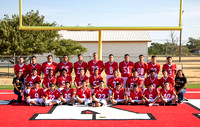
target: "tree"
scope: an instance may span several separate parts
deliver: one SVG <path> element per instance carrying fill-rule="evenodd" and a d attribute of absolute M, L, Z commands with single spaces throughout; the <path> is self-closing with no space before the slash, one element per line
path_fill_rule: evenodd
<path fill-rule="evenodd" d="M 63 40 L 65 39 L 60 40 L 60 36 L 57 31 L 40 31 L 42 30 L 34 31 L 22 31 L 18 30 L 19 22 L 19 16 L 17 15 L 12 15 L 12 19 L 7 15 L 6 14 L 4 18 L 0 20 L 0 55 L 13 55 L 13 54 L 26 56 L 28 55 L 39 54 L 50 53 L 58 55 L 63 55 L 62 53 L 69 53 L 66 55 L 77 55 L 77 53 L 82 53 L 86 51 L 86 49 L 77 43 L 77 42 L 69 40 Z M 42 14 L 40 17 L 38 9 L 35 13 L 32 9 L 31 11 L 22 16 L 24 26 L 58 26 L 55 22 L 51 23 L 45 22 L 45 18 Z M 14 58 L 7 58 L 8 61 L 12 63 L 14 62 Z M 66 45 L 70 45 L 72 46 L 64 47 L 64 46 Z M 72 52 L 73 49 L 76 49 L 77 51 Z M 64 52 L 57 52 L 59 51 L 63 51 Z M 67 51 L 65 52 L 63 50 L 63 49 Z M 65 43 L 65 45 L 62 44 Z"/>
<path fill-rule="evenodd" d="M 190 52 L 193 52 L 195 49 L 199 49 L 200 47 L 200 39 L 195 39 L 190 37 L 189 40 L 186 45 Z"/>

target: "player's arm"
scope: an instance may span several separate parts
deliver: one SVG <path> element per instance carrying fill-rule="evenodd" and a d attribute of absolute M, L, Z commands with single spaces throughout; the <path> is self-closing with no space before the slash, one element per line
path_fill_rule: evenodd
<path fill-rule="evenodd" d="M 110 90 L 114 90 L 113 89 L 110 84 L 107 84 L 107 85 Z"/>
<path fill-rule="evenodd" d="M 114 104 L 114 93 L 113 91 L 112 98 L 112 104 Z"/>
<path fill-rule="evenodd" d="M 42 85 L 43 89 L 47 89 L 43 81 Z"/>

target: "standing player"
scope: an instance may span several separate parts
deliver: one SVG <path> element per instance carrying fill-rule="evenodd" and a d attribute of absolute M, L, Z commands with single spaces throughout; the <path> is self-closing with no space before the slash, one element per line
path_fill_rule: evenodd
<path fill-rule="evenodd" d="M 105 62 L 105 72 L 107 76 L 106 81 L 107 83 L 108 81 L 108 79 L 114 76 L 113 75 L 114 70 L 118 70 L 118 63 L 114 61 L 114 56 L 115 55 L 111 54 L 109 56 L 109 60 L 106 64 Z"/>
<path fill-rule="evenodd" d="M 161 101 L 165 104 L 172 104 L 172 105 L 176 103 L 177 97 L 177 95 L 176 95 L 174 90 L 170 90 L 169 83 L 167 80 L 164 85 L 165 86 L 164 89 L 161 89 L 160 96 Z"/>
<path fill-rule="evenodd" d="M 109 89 L 106 87 L 104 87 L 104 81 L 100 81 L 99 83 L 99 87 L 97 89 L 96 88 L 93 96 L 93 100 L 95 103 L 94 107 L 95 105 L 95 107 L 106 106 L 108 101 L 110 100 L 109 95 Z"/>
<path fill-rule="evenodd" d="M 51 83 L 50 86 L 50 88 L 45 92 L 43 97 L 44 103 L 46 106 L 50 106 L 59 104 L 61 102 L 60 99 L 60 92 L 59 91 L 55 89 L 55 84 Z"/>
<path fill-rule="evenodd" d="M 81 88 L 81 84 L 82 80 L 85 80 L 88 85 L 88 81 L 89 79 L 85 74 L 84 69 L 80 69 L 79 72 L 80 70 L 80 75 L 78 75 L 76 76 L 74 81 L 74 85 L 76 88 L 77 89 Z"/>
<path fill-rule="evenodd" d="M 37 69 L 37 73 L 40 77 L 41 75 L 42 68 L 41 65 L 36 62 L 36 56 L 32 56 L 31 59 L 32 62 L 30 62 L 32 63 L 27 66 L 27 70 L 29 75 L 32 75 L 32 69 L 35 69 L 33 68 Z"/>
<path fill-rule="evenodd" d="M 145 75 L 147 71 L 148 67 L 147 63 L 146 63 L 143 61 L 144 57 L 143 55 L 139 55 L 139 61 L 134 64 L 134 71 L 135 69 L 138 73 L 138 77 L 142 78 L 144 80 L 145 79 Z"/>
<path fill-rule="evenodd" d="M 142 90 L 143 83 L 143 79 L 139 77 L 138 78 L 138 74 L 137 70 L 134 70 L 133 72 L 133 76 L 129 77 L 126 84 L 127 84 L 127 88 L 132 89 L 134 88 L 134 84 L 138 84 L 140 90 Z"/>
<path fill-rule="evenodd" d="M 104 68 L 104 66 L 103 62 L 104 61 L 98 60 L 98 54 L 95 52 L 93 55 L 93 57 L 94 59 L 88 62 L 88 69 L 90 73 L 90 76 L 93 76 L 94 74 L 94 70 L 97 69 L 98 69 L 98 73 L 100 76 Z"/>
<path fill-rule="evenodd" d="M 63 90 L 65 86 L 65 82 L 68 82 L 66 81 L 70 82 L 70 86 L 71 88 L 72 79 L 71 75 L 69 75 L 67 74 L 67 70 L 66 69 L 62 69 L 61 71 L 61 75 L 57 77 L 57 82 L 58 90 L 60 93 L 62 89 Z"/>
<path fill-rule="evenodd" d="M 113 91 L 116 87 L 116 83 L 118 83 L 123 84 L 123 80 L 120 76 L 119 78 L 118 71 L 119 70 L 114 70 L 113 74 L 114 72 L 113 76 L 114 74 L 114 76 L 110 78 L 109 79 L 107 85 L 107 86 L 109 89 L 109 94 L 112 95 Z"/>
<path fill-rule="evenodd" d="M 92 98 L 91 89 L 87 87 L 86 81 L 84 79 L 82 82 L 81 88 L 77 89 L 76 96 L 76 101 L 81 104 L 89 105 L 92 104 Z"/>
<path fill-rule="evenodd" d="M 84 71 L 84 76 L 87 71 L 87 63 L 83 61 L 83 57 L 82 54 L 79 54 L 78 57 L 78 61 L 74 63 L 74 71 L 77 77 L 78 76 L 80 75 L 80 69 L 83 69 Z"/>
<path fill-rule="evenodd" d="M 159 81 L 159 80 L 155 75 L 155 70 L 151 70 L 150 72 L 150 76 L 146 78 L 145 79 L 144 84 L 146 87 L 147 88 L 149 87 L 147 86 L 151 83 L 153 83 L 154 88 L 158 88 L 160 86 Z"/>
<path fill-rule="evenodd" d="M 31 88 L 30 92 L 27 98 L 27 103 L 30 105 L 41 105 L 43 102 L 43 98 L 42 98 L 44 93 L 43 89 L 39 87 L 40 83 L 36 81 L 37 82 L 34 82 L 33 88 Z"/>
<path fill-rule="evenodd" d="M 26 94 L 29 94 L 30 93 L 30 89 L 32 88 L 34 82 L 36 82 L 37 81 L 40 85 L 41 81 L 41 77 L 38 75 L 37 74 L 37 70 L 34 68 L 32 71 L 32 75 L 29 75 L 26 80 L 26 85 L 27 87 Z"/>
<path fill-rule="evenodd" d="M 61 91 L 61 95 L 60 98 L 64 105 L 65 104 L 73 105 L 73 100 L 75 99 L 75 95 L 76 91 L 72 88 L 70 88 L 70 82 L 66 81 L 68 82 L 65 82 L 65 88 Z"/>
<path fill-rule="evenodd" d="M 57 84 L 56 83 L 56 78 L 57 77 L 53 76 L 53 70 L 49 70 L 49 74 L 48 72 L 49 75 L 45 77 L 44 77 L 42 85 L 44 90 L 45 91 L 49 89 L 51 83 Z"/>
<path fill-rule="evenodd" d="M 123 88 L 122 89 L 121 83 L 116 83 L 116 89 L 113 90 L 112 100 L 112 104 L 127 104 L 128 98 L 124 96 L 126 95 Z"/>
<path fill-rule="evenodd" d="M 164 85 L 167 80 L 169 83 L 169 85 L 170 89 L 174 89 L 175 83 L 174 79 L 168 76 L 167 74 L 167 70 L 162 70 L 163 76 L 159 81 L 160 82 L 160 86 L 164 89 Z"/>
<path fill-rule="evenodd" d="M 95 89 L 98 87 L 99 87 L 99 81 L 103 80 L 102 76 L 98 75 L 98 69 L 96 69 L 98 68 L 94 69 L 94 75 L 90 77 L 89 81 L 90 85 L 90 87 L 93 95 Z"/>
<path fill-rule="evenodd" d="M 162 70 L 167 70 L 167 72 L 168 76 L 173 77 L 171 78 L 175 79 L 175 76 L 177 72 L 177 68 L 175 63 L 174 65 L 172 62 L 172 57 L 167 57 L 167 63 L 163 65 L 163 66 Z"/>
<path fill-rule="evenodd" d="M 123 80 L 123 88 L 125 89 L 126 88 L 126 84 L 128 77 L 132 76 L 132 71 L 134 67 L 133 62 L 129 61 L 129 54 L 125 54 L 124 58 L 125 60 L 121 62 L 120 61 L 119 67 L 119 71 L 120 69 L 121 76 Z"/>
<path fill-rule="evenodd" d="M 150 106 L 155 105 L 153 106 L 157 106 L 160 104 L 156 103 L 159 99 L 160 99 L 158 95 L 158 89 L 154 89 L 153 84 L 154 83 L 151 83 L 147 86 L 149 87 L 145 89 L 143 93 L 144 93 L 144 98 L 146 103 Z"/>
<path fill-rule="evenodd" d="M 52 55 L 48 55 L 47 60 L 47 62 L 44 62 L 42 65 L 42 72 L 43 72 L 45 77 L 48 76 L 49 70 L 53 70 L 53 75 L 54 77 L 57 72 L 57 63 L 53 62 L 53 56 Z"/>
<path fill-rule="evenodd" d="M 147 74 L 150 75 L 150 71 L 153 70 L 155 70 L 156 75 L 155 75 L 157 78 L 160 71 L 160 64 L 156 62 L 156 58 L 158 58 L 156 56 L 152 56 L 151 58 L 151 62 L 148 63 L 148 69 Z"/>
<path fill-rule="evenodd" d="M 128 97 L 129 99 L 130 104 L 134 105 L 137 104 L 135 105 L 139 104 L 143 104 L 145 101 L 143 98 L 143 94 L 141 90 L 139 90 L 139 85 L 138 84 L 134 84 L 134 86 L 133 90 L 130 91 L 130 96 Z"/>
<path fill-rule="evenodd" d="M 62 72 L 61 71 L 62 69 L 66 69 L 67 71 L 67 75 L 70 75 L 70 77 L 73 70 L 73 66 L 72 63 L 68 61 L 68 56 L 67 55 L 63 55 L 63 61 L 61 61 L 58 65 L 58 71 L 60 72 L 60 76 Z"/>

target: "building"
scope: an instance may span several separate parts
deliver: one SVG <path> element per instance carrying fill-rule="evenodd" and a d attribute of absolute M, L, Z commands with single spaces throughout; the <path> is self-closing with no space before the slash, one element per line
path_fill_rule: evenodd
<path fill-rule="evenodd" d="M 148 51 L 148 42 L 152 42 L 148 32 L 140 31 L 102 31 L 102 58 L 104 62 L 109 60 L 108 59 L 108 55 L 110 54 L 114 54 L 116 62 L 117 61 L 118 62 L 123 60 L 123 56 L 127 53 L 130 54 L 132 62 L 133 61 L 138 61 L 138 56 L 142 53 L 145 57 L 145 61 L 147 61 Z M 78 41 L 80 44 L 88 49 L 88 52 L 87 52 L 82 55 L 86 56 L 84 58 L 85 61 L 90 61 L 88 60 L 92 59 L 92 55 L 94 52 L 98 52 L 98 32 L 96 31 L 59 31 L 59 34 L 61 34 L 62 38 L 66 39 L 70 39 Z M 78 58 L 72 58 L 71 61 L 76 61 L 74 60 Z"/>

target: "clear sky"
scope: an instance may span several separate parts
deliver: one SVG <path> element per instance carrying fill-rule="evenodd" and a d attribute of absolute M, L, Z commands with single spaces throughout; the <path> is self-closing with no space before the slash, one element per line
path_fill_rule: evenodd
<path fill-rule="evenodd" d="M 56 21 L 57 24 L 65 26 L 87 26 L 89 22 L 93 26 L 179 26 L 179 10 L 180 0 L 22 0 L 23 14 L 31 10 L 39 10 L 41 14 L 45 16 L 45 21 L 52 22 Z M 183 43 L 186 43 L 189 37 L 200 38 L 200 0 L 183 0 L 183 11 L 184 9 L 183 18 Z M 18 14 L 19 0 L 1 0 L 0 9 L 0 18 L 4 18 L 4 14 L 8 14 L 10 16 L 13 14 Z M 153 31 L 155 32 L 149 31 L 151 37 L 154 42 L 158 42 L 163 43 L 170 39 L 170 31 Z M 176 37 L 179 38 L 179 32 L 175 32 Z"/>

